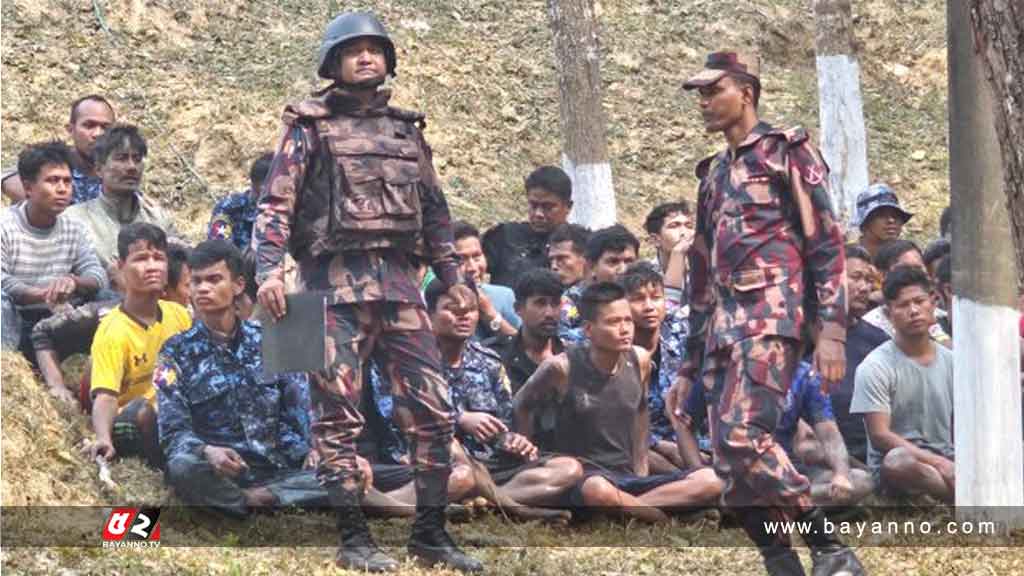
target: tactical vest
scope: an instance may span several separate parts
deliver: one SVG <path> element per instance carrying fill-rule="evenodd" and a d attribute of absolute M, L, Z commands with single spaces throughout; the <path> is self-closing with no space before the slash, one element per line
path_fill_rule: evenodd
<path fill-rule="evenodd" d="M 434 185 L 429 156 L 415 122 L 422 122 L 423 115 L 384 106 L 354 115 L 306 108 L 306 102 L 296 108 L 301 115 L 296 122 L 310 128 L 304 134 L 318 140 L 306 144 L 316 151 L 309 160 L 302 190 L 298 195 L 290 250 L 298 258 L 342 251 L 381 248 L 414 247 L 422 227 L 421 186 Z"/>

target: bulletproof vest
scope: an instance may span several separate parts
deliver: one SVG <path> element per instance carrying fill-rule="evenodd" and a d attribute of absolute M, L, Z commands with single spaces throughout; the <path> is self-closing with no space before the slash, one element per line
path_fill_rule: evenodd
<path fill-rule="evenodd" d="M 421 186 L 432 183 L 432 169 L 416 123 L 422 120 L 422 115 L 383 106 L 350 114 L 334 110 L 327 114 L 300 117 L 298 121 L 314 129 L 307 131 L 318 140 L 308 144 L 317 150 L 310 159 L 296 211 L 292 240 L 292 252 L 298 258 L 340 251 L 414 246 L 422 227 Z"/>

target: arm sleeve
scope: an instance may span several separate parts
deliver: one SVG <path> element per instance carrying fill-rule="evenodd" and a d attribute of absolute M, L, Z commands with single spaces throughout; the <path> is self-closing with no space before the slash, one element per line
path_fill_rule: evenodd
<path fill-rule="evenodd" d="M 496 368 L 492 374 L 492 379 L 498 412 L 495 416 L 512 429 L 512 404 L 511 383 L 504 366 L 498 363 Z"/>
<path fill-rule="evenodd" d="M 179 454 L 195 454 L 204 444 L 194 432 L 190 407 L 181 385 L 182 376 L 177 365 L 169 355 L 162 353 L 158 360 L 157 367 L 154 372 L 153 383 L 156 389 L 158 408 L 158 425 L 160 446 L 168 460 Z"/>
<path fill-rule="evenodd" d="M 116 396 L 120 395 L 122 386 L 125 376 L 125 369 L 128 360 L 125 344 L 115 335 L 116 330 L 104 329 L 110 326 L 101 324 L 90 350 L 92 362 L 90 380 L 91 394 L 95 394 L 99 390 L 110 391 Z"/>
<path fill-rule="evenodd" d="M 467 284 L 462 272 L 460 261 L 455 249 L 449 208 L 432 163 L 432 151 L 420 132 L 419 140 L 423 153 L 420 162 L 421 183 L 420 194 L 422 210 L 422 234 L 434 273 L 446 287 L 458 284 Z"/>
<path fill-rule="evenodd" d="M 16 239 L 5 221 L 0 227 L 0 288 L 15 302 L 20 301 L 21 297 L 29 285 L 12 274 L 13 266 L 13 260 L 15 251 L 13 247 Z"/>
<path fill-rule="evenodd" d="M 207 239 L 221 239 L 233 242 L 234 230 L 234 221 L 231 215 L 226 208 L 228 203 L 226 199 L 223 199 L 217 203 L 212 212 L 207 232 Z"/>
<path fill-rule="evenodd" d="M 72 229 L 76 239 L 76 250 L 75 261 L 72 270 L 73 274 L 80 277 L 87 278 L 93 278 L 97 280 L 100 290 L 109 286 L 107 275 L 94 250 L 83 227 L 75 225 Z"/>
<path fill-rule="evenodd" d="M 312 152 L 311 148 L 313 140 L 305 127 L 296 126 L 286 127 L 258 203 L 253 242 L 256 250 L 256 282 L 260 284 L 272 277 L 284 280 L 283 262 L 290 238 L 294 211 Z"/>
<path fill-rule="evenodd" d="M 585 341 L 586 338 L 583 329 L 579 311 L 575 301 L 567 295 L 563 294 L 560 306 L 560 317 L 558 325 L 558 335 L 564 344 L 569 344 L 578 345 Z"/>
<path fill-rule="evenodd" d="M 821 391 L 821 376 L 814 371 L 807 373 L 804 391 L 801 401 L 801 410 L 800 415 L 809 425 L 813 426 L 822 422 L 835 420 L 832 410 L 830 397 Z"/>
<path fill-rule="evenodd" d="M 818 304 L 817 322 L 821 338 L 845 342 L 846 323 L 845 258 L 843 248 L 843 235 L 832 209 L 828 185 L 828 168 L 804 134 L 803 138 L 789 147 L 789 180 L 798 210 L 805 239 L 805 259 L 810 271 Z"/>
<path fill-rule="evenodd" d="M 878 412 L 891 413 L 891 376 L 886 368 L 881 362 L 870 361 L 866 360 L 856 369 L 854 391 L 849 413 L 873 413 Z"/>

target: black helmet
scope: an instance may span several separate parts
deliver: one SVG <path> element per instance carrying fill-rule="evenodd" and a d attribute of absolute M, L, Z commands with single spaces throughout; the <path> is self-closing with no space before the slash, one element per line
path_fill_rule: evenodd
<path fill-rule="evenodd" d="M 334 79 L 329 76 L 328 65 L 329 57 L 334 48 L 346 42 L 363 37 L 371 37 L 380 39 L 384 46 L 387 70 L 387 75 L 395 75 L 396 57 L 394 45 L 380 21 L 370 12 L 347 12 L 338 16 L 329 23 L 325 31 L 318 55 L 318 73 L 320 77 L 327 79 Z"/>

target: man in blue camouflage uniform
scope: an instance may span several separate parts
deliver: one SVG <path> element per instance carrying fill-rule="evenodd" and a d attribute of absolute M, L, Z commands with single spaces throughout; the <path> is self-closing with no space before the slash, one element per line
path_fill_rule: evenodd
<path fill-rule="evenodd" d="M 815 529 L 803 536 L 812 550 L 815 575 L 864 572 L 853 553 L 823 529 L 825 516 L 811 501 L 808 479 L 798 472 L 772 436 L 781 416 L 786 393 L 802 353 L 802 330 L 807 316 L 818 325 L 813 364 L 827 382 L 840 381 L 845 367 L 845 268 L 841 232 L 832 212 L 827 185 L 828 169 L 803 129 L 778 130 L 758 119 L 757 106 L 761 89 L 756 59 L 728 51 L 710 54 L 703 70 L 684 84 L 685 90 L 698 89 L 700 108 L 707 131 L 723 133 L 729 147 L 697 164 L 699 182 L 696 240 L 689 254 L 691 332 L 680 377 L 669 392 L 666 407 L 680 417 L 681 401 L 691 386 L 703 384 L 708 391 L 712 408 L 710 423 L 716 470 L 726 482 L 723 503 L 737 508 L 746 531 L 759 547 L 770 574 L 803 574 L 803 570 L 787 536 L 769 535 L 765 522 L 784 519 L 807 522 Z"/>
<path fill-rule="evenodd" d="M 218 201 L 213 210 L 207 233 L 208 239 L 223 239 L 232 242 L 243 254 L 250 246 L 257 213 L 257 201 L 261 193 L 263 184 L 269 171 L 274 155 L 271 151 L 260 156 L 251 166 L 249 176 L 250 188 L 246 191 L 230 195 Z"/>
<path fill-rule="evenodd" d="M 244 516 L 257 506 L 326 506 L 328 497 L 309 465 L 315 460 L 310 449 L 307 381 L 303 375 L 264 376 L 262 366 L 260 325 L 238 318 L 233 301 L 244 291 L 241 253 L 224 240 L 202 242 L 189 256 L 197 316 L 192 328 L 169 339 L 162 348 L 153 380 L 157 390 L 160 443 L 167 459 L 167 479 L 181 499 L 197 504 L 212 507 L 234 516 Z"/>
<path fill-rule="evenodd" d="M 286 249 L 297 261 L 302 287 L 327 296 L 327 368 L 313 374 L 314 444 L 321 457 L 317 473 L 336 510 L 341 539 L 336 561 L 339 567 L 391 572 L 399 566 L 375 545 L 359 506 L 361 474 L 356 462 L 355 441 L 365 420 L 358 410 L 365 362 L 371 355 L 388 375 L 395 401 L 395 418 L 410 442 L 410 451 L 416 472 L 417 514 L 408 550 L 419 561 L 476 573 L 483 566 L 457 549 L 444 527 L 453 425 L 439 353 L 416 282 L 420 262 L 429 262 L 454 299 L 470 299 L 476 290 L 463 277 L 453 243 L 449 209 L 432 164 L 432 153 L 423 136 L 424 114 L 389 107 L 390 90 L 378 89 L 396 69 L 395 47 L 375 15 L 349 11 L 329 23 L 319 54 L 318 75 L 334 82 L 305 101 L 285 107 L 283 135 L 261 197 L 254 236 L 260 304 L 277 320 L 286 314 L 283 263 Z"/>

